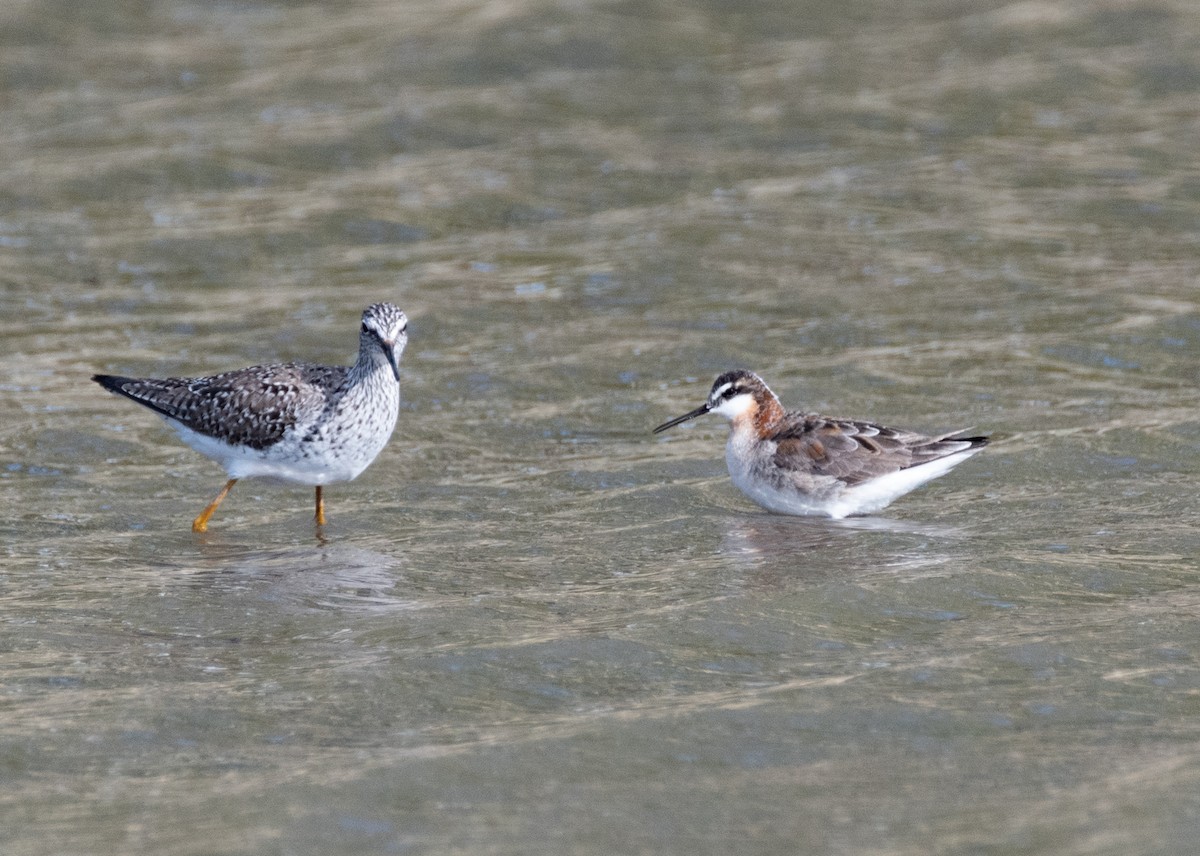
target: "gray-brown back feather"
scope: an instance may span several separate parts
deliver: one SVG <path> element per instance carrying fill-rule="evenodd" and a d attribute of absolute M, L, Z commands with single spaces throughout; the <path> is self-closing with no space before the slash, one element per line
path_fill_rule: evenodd
<path fill-rule="evenodd" d="M 789 413 L 785 424 L 770 438 L 778 444 L 773 462 L 780 468 L 817 476 L 832 476 L 852 486 L 903 469 L 931 462 L 943 457 L 987 444 L 987 437 L 961 437 L 961 431 L 935 437 L 854 420 L 833 419 L 811 414 Z"/>
<path fill-rule="evenodd" d="M 124 396 L 199 433 L 230 443 L 261 450 L 274 445 L 297 423 L 310 421 L 337 400 L 344 389 L 349 368 L 294 363 L 281 365 L 251 367 L 200 378 L 131 378 L 96 374 L 93 379 L 110 391 Z"/>

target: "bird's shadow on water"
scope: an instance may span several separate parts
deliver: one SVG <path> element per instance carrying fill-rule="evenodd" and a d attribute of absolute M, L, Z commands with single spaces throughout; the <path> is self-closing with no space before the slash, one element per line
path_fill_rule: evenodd
<path fill-rule="evenodd" d="M 313 545 L 258 546 L 223 536 L 205 533 L 198 536 L 197 551 L 185 560 L 173 562 L 173 583 L 182 587 L 234 594 L 252 589 L 256 600 L 272 602 L 301 611 L 320 610 L 383 611 L 413 609 L 421 606 L 418 600 L 396 594 L 408 564 L 401 553 L 386 553 L 335 541 L 326 536 Z"/>
<path fill-rule="evenodd" d="M 719 552 L 724 558 L 745 569 L 760 574 L 775 569 L 793 577 L 798 574 L 811 578 L 833 575 L 848 575 L 902 569 L 907 573 L 919 573 L 922 568 L 941 568 L 950 560 L 953 552 L 948 545 L 968 539 L 971 533 L 965 528 L 876 517 L 855 517 L 838 520 L 766 514 L 753 514 L 732 519 L 720 538 Z"/>
<path fill-rule="evenodd" d="M 864 516 L 822 521 L 829 527 L 853 531 L 855 530 L 951 539 L 967 537 L 970 533 L 962 527 L 901 520 L 883 517 Z"/>

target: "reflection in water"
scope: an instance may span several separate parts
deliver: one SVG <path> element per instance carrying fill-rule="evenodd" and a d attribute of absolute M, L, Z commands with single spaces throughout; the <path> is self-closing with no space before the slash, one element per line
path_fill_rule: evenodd
<path fill-rule="evenodd" d="M 832 521 L 759 514 L 748 514 L 729 518 L 729 526 L 722 532 L 721 551 L 723 555 L 750 566 L 774 559 L 794 558 L 805 552 L 832 548 L 845 537 L 843 528 L 831 525 Z"/>
<path fill-rule="evenodd" d="M 389 555 L 348 544 L 327 544 L 313 548 L 285 548 L 259 549 L 227 542 L 220 545 L 210 543 L 203 546 L 195 560 L 177 567 L 163 581 L 166 588 L 181 587 L 205 593 L 217 609 L 225 599 L 231 609 L 250 591 L 257 600 L 269 601 L 284 612 L 320 610 L 347 612 L 384 612 L 422 608 L 421 600 L 399 595 L 399 589 L 407 563 L 402 555 Z"/>
<path fill-rule="evenodd" d="M 966 537 L 969 533 L 964 527 L 924 523 L 880 517 L 859 517 L 857 518 L 847 518 L 829 522 L 835 526 L 855 530 L 926 536 L 935 538 L 950 539 Z"/>
<path fill-rule="evenodd" d="M 880 517 L 855 517 L 838 520 L 755 514 L 732 518 L 721 540 L 721 555 L 749 567 L 800 559 L 805 565 L 813 565 L 814 554 L 819 556 L 819 567 L 836 566 L 838 573 L 854 575 L 853 558 L 860 555 L 865 563 L 871 561 L 879 554 L 857 550 L 860 541 L 879 535 L 899 536 L 888 540 L 888 550 L 901 549 L 888 562 L 889 566 L 903 564 L 910 568 L 923 563 L 937 565 L 946 560 L 930 550 L 930 545 L 942 541 L 960 540 L 968 536 L 967 531 L 959 527 L 917 523 Z M 838 555 L 840 561 L 828 562 L 830 552 Z M 860 570 L 875 569 L 864 565 Z M 906 549 L 904 544 L 917 545 Z"/>

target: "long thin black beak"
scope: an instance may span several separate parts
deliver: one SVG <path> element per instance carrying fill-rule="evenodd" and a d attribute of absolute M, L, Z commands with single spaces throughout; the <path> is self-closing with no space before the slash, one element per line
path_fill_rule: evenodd
<path fill-rule="evenodd" d="M 395 347 L 395 343 L 391 343 L 384 341 L 380 343 L 387 359 L 396 381 L 400 381 L 399 361 L 396 354 Z"/>
<path fill-rule="evenodd" d="M 698 408 L 681 416 L 677 417 L 666 422 L 653 429 L 653 433 L 657 434 L 691 419 L 707 414 L 711 408 L 707 402 Z"/>

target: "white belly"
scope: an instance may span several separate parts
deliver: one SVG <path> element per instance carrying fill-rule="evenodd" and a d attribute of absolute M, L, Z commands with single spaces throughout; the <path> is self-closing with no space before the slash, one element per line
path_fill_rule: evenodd
<path fill-rule="evenodd" d="M 781 476 L 775 469 L 772 459 L 773 451 L 741 444 L 735 434 L 731 434 L 726 450 L 726 463 L 733 482 L 750 500 L 775 513 L 806 516 L 825 516 L 838 519 L 852 515 L 873 513 L 882 509 L 896 499 L 923 484 L 946 473 L 980 449 L 971 449 L 850 486 L 832 477 Z"/>
<path fill-rule="evenodd" d="M 353 411 L 357 403 L 352 400 L 344 402 L 343 412 L 354 416 L 315 427 L 302 424 L 288 431 L 279 442 L 262 450 L 239 446 L 196 432 L 169 418 L 163 417 L 187 445 L 221 465 L 232 479 L 259 477 L 306 485 L 324 485 L 349 481 L 357 477 L 377 456 L 389 440 L 396 422 L 399 406 L 399 389 L 393 382 L 386 398 L 374 397 L 371 407 Z"/>

